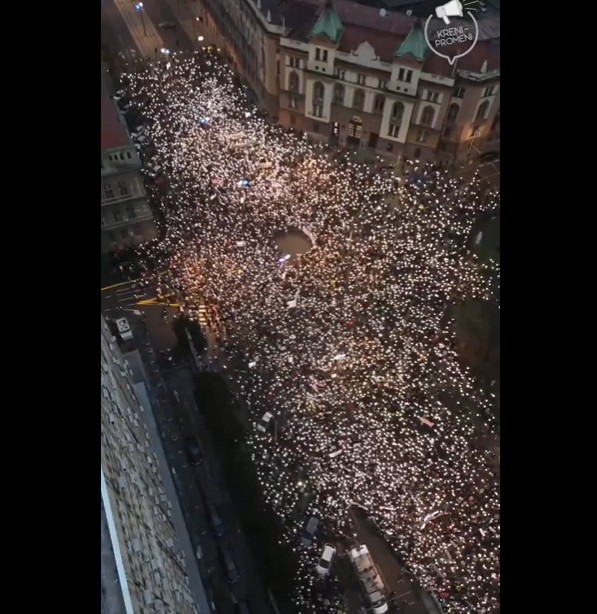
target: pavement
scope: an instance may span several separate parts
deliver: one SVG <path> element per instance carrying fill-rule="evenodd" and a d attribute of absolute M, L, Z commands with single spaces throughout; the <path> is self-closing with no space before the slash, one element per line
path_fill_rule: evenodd
<path fill-rule="evenodd" d="M 165 2 L 158 0 L 143 0 L 143 12 L 138 12 L 135 8 L 136 2 L 132 0 L 101 0 L 102 32 L 113 48 L 129 61 L 136 57 L 154 57 L 164 47 L 171 51 L 195 49 L 195 37 L 204 34 L 207 41 L 198 44 L 207 44 L 208 37 L 203 24 L 192 17 L 193 8 L 180 0 Z M 176 24 L 176 28 L 166 29 L 158 27 L 161 22 L 170 22 Z M 178 18 L 177 1 L 180 6 L 180 22 Z"/>
<path fill-rule="evenodd" d="M 276 243 L 280 251 L 285 255 L 287 254 L 293 257 L 308 252 L 312 246 L 308 238 L 301 232 L 290 231 L 281 236 L 276 239 Z"/>

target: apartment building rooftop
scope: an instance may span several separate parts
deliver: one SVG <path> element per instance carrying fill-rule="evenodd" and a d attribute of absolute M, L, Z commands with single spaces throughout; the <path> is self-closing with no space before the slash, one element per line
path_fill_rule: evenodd
<path fill-rule="evenodd" d="M 114 100 L 105 95 L 101 96 L 101 149 L 102 151 L 119 147 L 123 147 L 130 144 L 129 134 L 122 120 Z"/>

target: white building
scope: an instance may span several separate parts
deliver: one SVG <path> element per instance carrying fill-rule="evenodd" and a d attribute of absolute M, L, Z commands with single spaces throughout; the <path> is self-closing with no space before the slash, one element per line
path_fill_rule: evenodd
<path fill-rule="evenodd" d="M 134 245 L 153 239 L 157 234 L 151 210 L 147 201 L 145 190 L 140 172 L 141 163 L 136 150 L 129 137 L 125 122 L 114 101 L 104 94 L 101 98 L 101 251 L 104 253 Z"/>
<path fill-rule="evenodd" d="M 166 495 L 143 415 L 145 410 L 135 391 L 131 370 L 102 317 L 101 328 L 101 491 L 102 513 L 102 612 L 106 614 L 136 614 L 161 612 L 165 614 L 199 614 L 177 535 L 170 502 Z"/>

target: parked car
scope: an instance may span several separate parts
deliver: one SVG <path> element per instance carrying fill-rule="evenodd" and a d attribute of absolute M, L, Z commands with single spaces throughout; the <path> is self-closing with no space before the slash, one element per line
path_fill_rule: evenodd
<path fill-rule="evenodd" d="M 236 583 L 240 578 L 240 574 L 237 567 L 231 552 L 227 547 L 226 549 L 221 549 L 221 554 L 223 563 L 226 570 L 227 578 L 230 583 Z"/>
<path fill-rule="evenodd" d="M 225 531 L 224 525 L 220 517 L 216 506 L 212 504 L 208 505 L 209 519 L 212 529 L 214 533 L 217 537 L 221 537 L 224 535 Z"/>
<path fill-rule="evenodd" d="M 324 576 L 328 575 L 334 558 L 336 553 L 336 548 L 329 544 L 325 544 L 320 558 L 316 566 L 316 570 L 319 575 Z"/>
<path fill-rule="evenodd" d="M 263 433 L 269 432 L 273 425 L 273 415 L 269 412 L 265 412 L 258 422 L 257 426 L 257 430 Z"/>
<path fill-rule="evenodd" d="M 190 463 L 195 466 L 199 466 L 203 463 L 204 459 L 199 443 L 195 437 L 185 438 L 185 447 L 188 458 Z"/>
<path fill-rule="evenodd" d="M 308 546 L 312 543 L 319 527 L 320 521 L 316 516 L 312 516 L 307 523 L 303 532 L 301 540 L 304 546 Z"/>

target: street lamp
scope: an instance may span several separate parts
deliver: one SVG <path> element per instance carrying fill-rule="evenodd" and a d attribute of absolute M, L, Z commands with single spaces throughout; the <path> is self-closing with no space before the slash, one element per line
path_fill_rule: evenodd
<path fill-rule="evenodd" d="M 141 19 L 143 27 L 144 36 L 146 37 L 147 35 L 146 31 L 146 27 L 144 19 L 144 6 L 143 2 L 138 2 L 135 6 L 136 11 L 141 14 Z"/>
<path fill-rule="evenodd" d="M 205 36 L 201 35 L 199 36 L 198 36 L 197 40 L 200 42 L 204 41 L 204 37 Z"/>

